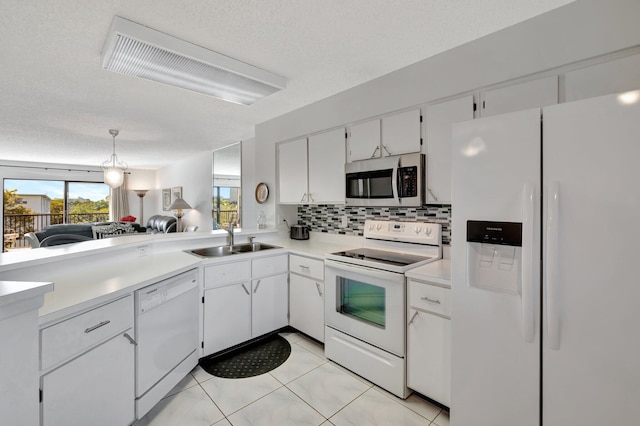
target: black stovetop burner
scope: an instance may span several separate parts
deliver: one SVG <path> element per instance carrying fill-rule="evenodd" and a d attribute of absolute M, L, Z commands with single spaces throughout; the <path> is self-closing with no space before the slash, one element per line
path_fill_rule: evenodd
<path fill-rule="evenodd" d="M 386 264 L 400 266 L 405 266 L 431 259 L 431 257 L 425 256 L 420 256 L 398 252 L 394 252 L 382 250 L 363 248 L 344 251 L 333 253 L 335 255 L 353 259 L 371 261 Z"/>

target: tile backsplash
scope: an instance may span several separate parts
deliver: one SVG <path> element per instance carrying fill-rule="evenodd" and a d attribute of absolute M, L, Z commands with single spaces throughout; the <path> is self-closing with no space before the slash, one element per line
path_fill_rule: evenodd
<path fill-rule="evenodd" d="M 298 205 L 297 212 L 298 223 L 309 226 L 311 231 L 338 234 L 363 236 L 365 219 L 376 219 L 401 220 L 437 223 L 442 224 L 442 240 L 444 245 L 451 245 L 451 205 L 447 204 L 431 205 L 420 207 L 354 207 L 342 205 Z M 343 217 L 346 217 L 347 226 L 343 227 Z"/>

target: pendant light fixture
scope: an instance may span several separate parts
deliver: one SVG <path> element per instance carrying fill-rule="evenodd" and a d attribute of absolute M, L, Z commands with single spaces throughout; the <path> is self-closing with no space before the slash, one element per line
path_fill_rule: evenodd
<path fill-rule="evenodd" d="M 124 172 L 128 167 L 126 163 L 119 161 L 115 151 L 115 137 L 119 135 L 119 130 L 113 129 L 109 129 L 109 132 L 113 139 L 113 152 L 110 158 L 104 162 L 103 162 L 101 166 L 104 173 L 104 182 L 112 188 L 116 188 L 122 185 L 124 181 Z"/>

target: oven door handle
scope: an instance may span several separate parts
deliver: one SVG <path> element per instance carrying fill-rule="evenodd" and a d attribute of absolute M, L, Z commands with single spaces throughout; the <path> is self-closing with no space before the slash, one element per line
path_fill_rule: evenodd
<path fill-rule="evenodd" d="M 327 259 L 325 262 L 326 267 L 332 269 L 339 271 L 354 273 L 361 275 L 378 279 L 382 279 L 404 283 L 404 274 L 391 272 L 359 265 L 347 264 Z"/>

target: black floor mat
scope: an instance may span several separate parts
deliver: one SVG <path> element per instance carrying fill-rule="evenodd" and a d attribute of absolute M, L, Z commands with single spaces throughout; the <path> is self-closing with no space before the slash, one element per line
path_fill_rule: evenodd
<path fill-rule="evenodd" d="M 275 335 L 225 355 L 201 359 L 199 363 L 202 368 L 210 374 L 223 378 L 242 378 L 251 377 L 266 373 L 274 369 L 279 366 L 287 360 L 291 352 L 291 347 L 288 341 L 279 335 Z"/>

